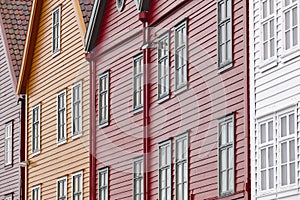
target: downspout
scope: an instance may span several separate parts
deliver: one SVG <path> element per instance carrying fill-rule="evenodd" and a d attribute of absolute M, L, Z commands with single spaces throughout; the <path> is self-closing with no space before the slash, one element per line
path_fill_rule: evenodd
<path fill-rule="evenodd" d="M 26 102 L 25 95 L 21 95 L 21 96 L 18 101 L 19 104 L 19 102 L 21 103 L 20 118 L 20 159 L 19 157 L 21 163 L 22 162 L 26 161 L 26 134 L 25 130 L 26 122 Z M 26 170 L 24 167 L 20 167 L 20 184 L 19 199 L 21 200 L 25 200 L 25 196 L 26 196 L 25 190 L 26 184 L 25 185 L 26 178 L 25 176 Z"/>
<path fill-rule="evenodd" d="M 92 200 L 96 200 L 96 153 L 95 155 L 96 139 L 95 135 L 96 133 L 96 119 L 95 112 L 96 114 L 95 107 L 95 99 L 96 85 L 95 87 L 96 81 L 95 63 L 94 60 L 90 57 L 92 57 L 91 53 L 86 53 L 85 57 L 89 61 L 90 81 L 90 130 L 90 158 L 89 156 L 90 164 L 90 199 Z"/>
<path fill-rule="evenodd" d="M 150 55 L 149 48 L 145 48 L 144 50 L 143 48 L 143 64 L 144 80 L 143 91 L 144 89 L 143 97 L 144 101 L 143 106 L 143 149 L 144 171 L 144 186 L 143 184 L 144 192 L 144 200 L 150 200 L 150 188 L 151 188 L 149 179 L 150 171 L 150 167 L 149 169 L 150 163 L 150 144 L 149 146 L 150 138 L 150 126 L 149 128 L 150 120 L 149 112 L 150 104 L 150 66 L 149 68 Z M 144 44 L 149 41 L 148 15 L 148 13 L 146 12 L 140 12 L 139 15 L 139 20 L 143 22 L 143 44 Z"/>

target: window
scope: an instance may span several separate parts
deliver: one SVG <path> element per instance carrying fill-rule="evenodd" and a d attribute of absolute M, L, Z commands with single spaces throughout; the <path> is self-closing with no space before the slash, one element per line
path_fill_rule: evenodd
<path fill-rule="evenodd" d="M 299 41 L 299 24 L 298 5 L 299 0 L 284 0 L 283 3 L 284 7 L 283 8 L 284 28 L 284 49 L 287 50 L 291 49 L 296 46 L 298 45 Z"/>
<path fill-rule="evenodd" d="M 218 129 L 219 135 L 219 190 L 219 196 L 224 197 L 222 196 L 227 196 L 233 194 L 235 189 L 234 187 L 235 183 L 235 177 L 234 173 L 235 169 L 234 165 L 235 161 L 234 140 L 234 115 L 231 115 L 224 118 L 219 121 Z"/>
<path fill-rule="evenodd" d="M 34 155 L 39 153 L 40 149 L 40 105 L 38 105 L 34 107 L 32 111 L 32 152 Z"/>
<path fill-rule="evenodd" d="M 188 133 L 185 133 L 175 138 L 175 192 L 176 200 L 188 199 L 189 194 L 188 193 L 188 143 L 189 145 L 188 138 Z"/>
<path fill-rule="evenodd" d="M 133 199 L 136 200 L 143 200 L 143 170 L 143 157 L 139 157 L 134 160 L 134 170 L 133 185 L 133 189 L 134 195 Z"/>
<path fill-rule="evenodd" d="M 58 179 L 57 182 L 57 200 L 66 200 L 67 198 L 67 177 L 63 177 L 65 178 Z"/>
<path fill-rule="evenodd" d="M 231 0 L 218 0 L 218 65 L 219 69 L 230 67 L 231 67 L 232 63 L 232 11 L 232 4 Z"/>
<path fill-rule="evenodd" d="M 262 18 L 262 25 L 261 23 L 262 31 L 262 56 L 263 60 L 268 60 L 273 57 L 275 56 L 276 45 L 275 40 L 275 0 L 262 0 L 261 6 L 262 14 L 261 12 Z"/>
<path fill-rule="evenodd" d="M 30 199 L 35 200 L 40 200 L 40 194 L 41 190 L 40 192 L 40 186 L 35 186 L 37 187 L 33 187 L 32 190 L 32 198 Z"/>
<path fill-rule="evenodd" d="M 13 147 L 13 141 L 12 136 L 13 138 L 12 134 L 13 130 L 12 129 L 12 122 L 11 122 L 7 124 L 6 123 L 5 130 L 5 165 L 9 165 L 12 164 L 12 159 L 13 151 L 12 153 Z"/>
<path fill-rule="evenodd" d="M 274 177 L 275 179 L 274 160 L 275 156 L 274 155 L 274 122 L 272 118 L 262 123 L 260 123 L 259 128 L 259 154 L 261 159 L 259 169 L 260 167 L 260 190 L 262 191 L 266 190 L 270 190 L 274 188 Z"/>
<path fill-rule="evenodd" d="M 171 178 L 172 174 L 171 169 L 171 158 L 172 160 L 171 153 L 171 140 L 169 140 L 160 144 L 159 145 L 159 200 L 171 200 L 172 191 L 171 190 Z"/>
<path fill-rule="evenodd" d="M 161 99 L 162 99 L 169 96 L 169 62 L 170 64 L 169 57 L 169 32 L 167 32 L 159 37 L 158 40 L 158 98 Z"/>
<path fill-rule="evenodd" d="M 99 193 L 99 200 L 108 200 L 108 167 L 106 167 L 104 168 L 99 170 L 98 173 L 99 180 L 98 184 L 99 188 L 98 187 Z"/>
<path fill-rule="evenodd" d="M 82 190 L 82 172 L 78 172 L 80 173 L 73 174 L 72 177 L 72 200 L 82 200 L 82 195 L 83 197 Z"/>
<path fill-rule="evenodd" d="M 52 54 L 55 55 L 59 53 L 60 49 L 60 25 L 61 21 L 60 17 L 61 13 L 61 8 L 60 6 L 53 10 L 52 15 Z"/>
<path fill-rule="evenodd" d="M 57 136 L 59 145 L 60 144 L 65 142 L 66 140 L 66 92 L 65 90 L 61 92 L 57 95 L 57 118 L 58 138 Z"/>
<path fill-rule="evenodd" d="M 121 12 L 123 10 L 124 6 L 124 0 L 116 0 L 116 6 L 118 11 Z"/>
<path fill-rule="evenodd" d="M 142 110 L 143 104 L 143 84 L 144 86 L 143 77 L 143 56 L 144 55 L 140 54 L 134 57 L 133 58 L 133 80 L 133 109 L 136 110 Z"/>
<path fill-rule="evenodd" d="M 99 76 L 99 93 L 98 97 L 99 103 L 99 125 L 102 127 L 108 125 L 109 119 L 109 72 L 105 72 Z"/>
<path fill-rule="evenodd" d="M 184 20 L 184 21 L 180 23 L 174 27 L 175 35 L 175 90 L 187 89 L 187 78 L 188 80 L 187 73 L 187 67 L 188 63 L 187 54 L 187 20 Z"/>
<path fill-rule="evenodd" d="M 73 123 L 72 121 L 73 137 L 75 137 L 80 136 L 82 131 L 82 85 L 81 81 L 73 85 L 72 92 L 72 115 Z"/>
<path fill-rule="evenodd" d="M 14 195 L 10 194 L 5 196 L 5 200 L 12 200 L 13 198 L 13 196 Z"/>

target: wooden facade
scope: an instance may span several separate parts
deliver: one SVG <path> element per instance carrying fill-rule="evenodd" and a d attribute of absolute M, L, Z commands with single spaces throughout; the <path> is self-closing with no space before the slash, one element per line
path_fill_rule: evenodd
<path fill-rule="evenodd" d="M 0 1 L 0 152 L 0 199 L 9 199 L 7 198 L 24 200 L 25 198 L 24 194 L 25 188 L 24 182 L 25 180 L 25 169 L 20 167 L 20 162 L 25 161 L 24 152 L 25 143 L 24 128 L 23 130 L 25 111 L 20 109 L 25 102 L 16 93 L 16 87 L 20 69 L 21 57 L 23 52 L 28 25 L 31 6 L 31 1 L 17 1 L 13 2 L 9 1 Z M 20 21 L 10 20 L 13 18 L 17 19 Z M 20 6 L 15 6 L 14 3 L 20 4 Z"/>
<path fill-rule="evenodd" d="M 42 1 L 35 0 L 33 4 L 30 23 L 26 41 L 19 81 L 17 88 L 17 94 L 26 94 L 26 109 L 27 115 L 26 122 L 26 157 L 28 162 L 26 184 L 27 189 L 26 194 L 28 200 L 32 199 L 35 194 L 41 197 L 37 199 L 57 199 L 59 194 L 73 200 L 77 194 L 80 199 L 89 199 L 89 161 L 90 157 L 89 148 L 89 66 L 84 57 L 84 36 L 86 29 L 86 19 L 90 13 L 91 1 L 79 1 L 75 0 L 59 1 L 46 0 Z M 58 189 L 59 184 L 62 184 L 65 190 Z M 75 181 L 79 183 L 79 189 L 74 186 Z M 59 115 L 62 107 L 65 115 Z M 53 48 L 56 41 L 59 45 Z M 63 98 L 59 94 L 64 94 Z"/>
<path fill-rule="evenodd" d="M 217 32 L 218 22 L 218 15 L 217 6 L 219 1 L 163 1 L 155 0 L 150 3 L 149 12 L 142 12 L 147 10 L 148 5 L 141 5 L 139 13 L 134 1 L 119 1 L 119 12 L 114 1 L 95 1 L 95 2 L 86 37 L 86 44 L 87 58 L 90 62 L 92 68 L 91 75 L 91 141 L 92 151 L 96 158 L 91 163 L 91 177 L 95 175 L 94 184 L 90 186 L 94 192 L 90 199 L 101 199 L 103 184 L 108 188 L 108 195 L 110 199 L 135 199 L 136 190 L 134 181 L 138 179 L 133 173 L 135 169 L 134 164 L 139 162 L 142 158 L 144 165 L 143 179 L 144 199 L 164 199 L 159 193 L 159 149 L 162 144 L 171 144 L 171 193 L 172 199 L 187 199 L 187 197 L 179 197 L 180 192 L 176 194 L 176 142 L 186 135 L 188 143 L 188 156 L 186 160 L 188 168 L 187 186 L 189 199 L 248 199 L 250 195 L 250 168 L 248 102 L 248 1 L 232 1 L 232 63 L 226 70 L 218 69 L 218 36 Z M 219 126 L 228 119 L 232 119 L 234 136 L 233 146 L 234 152 L 234 178 L 230 181 L 234 188 L 231 193 L 224 196 L 220 195 L 219 158 Z M 187 79 L 188 85 L 182 90 L 177 90 L 175 73 L 176 59 L 175 33 L 182 23 L 186 23 L 187 35 Z M 158 93 L 158 49 L 159 39 L 164 33 L 168 33 L 169 48 L 168 52 L 169 60 L 169 92 L 166 98 L 160 99 Z M 143 69 L 143 105 L 142 109 L 135 110 L 134 97 L 135 77 L 136 73 L 134 59 L 142 56 Z M 108 104 L 108 123 L 101 124 L 103 105 Z M 108 73 L 108 90 L 104 88 L 100 78 Z M 108 183 L 103 183 L 102 174 L 104 169 L 108 171 Z M 103 91 L 108 93 L 109 100 L 101 99 Z M 125 2 L 124 7 L 120 6 Z"/>

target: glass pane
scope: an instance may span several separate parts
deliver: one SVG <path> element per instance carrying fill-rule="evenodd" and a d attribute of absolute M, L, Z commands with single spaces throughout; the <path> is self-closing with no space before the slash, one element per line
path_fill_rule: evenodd
<path fill-rule="evenodd" d="M 294 134 L 295 130 L 294 115 L 295 114 L 291 114 L 290 116 L 289 114 L 289 134 Z"/>
<path fill-rule="evenodd" d="M 228 161 L 229 165 L 229 168 L 233 168 L 234 162 L 234 152 L 233 147 L 232 147 L 228 149 L 229 157 Z"/>
<path fill-rule="evenodd" d="M 269 189 L 275 188 L 274 187 L 274 169 L 272 168 L 273 169 L 269 169 Z"/>
<path fill-rule="evenodd" d="M 228 177 L 229 175 L 228 180 L 229 188 L 228 189 L 232 191 L 233 191 L 234 185 L 234 172 L 232 168 L 230 171 L 229 169 L 229 172 Z"/>
<path fill-rule="evenodd" d="M 227 169 L 227 150 L 222 150 L 221 153 L 221 169 L 222 171 L 226 169 Z"/>
<path fill-rule="evenodd" d="M 265 143 L 266 141 L 266 124 L 263 124 L 259 127 L 261 127 L 261 144 Z"/>
<path fill-rule="evenodd" d="M 264 24 L 263 25 L 263 41 L 266 41 L 268 38 L 268 24 L 266 23 Z"/>
<path fill-rule="evenodd" d="M 287 185 L 287 165 L 285 164 L 286 165 L 282 165 L 281 170 L 281 182 L 282 180 L 281 185 L 283 186 Z"/>
<path fill-rule="evenodd" d="M 269 165 L 267 166 L 271 167 L 274 166 L 274 156 L 273 147 L 269 147 L 268 149 L 268 153 Z"/>
<path fill-rule="evenodd" d="M 295 174 L 296 168 L 295 167 L 295 163 L 291 163 L 290 166 L 290 184 L 294 184 L 296 180 L 296 177 L 295 179 L 296 176 L 296 172 Z"/>
<path fill-rule="evenodd" d="M 223 145 L 227 143 L 227 137 L 226 139 L 227 133 L 226 124 L 222 124 L 221 127 L 221 139 L 222 137 L 221 141 L 221 145 Z"/>
<path fill-rule="evenodd" d="M 285 142 L 281 144 L 281 163 L 286 163 L 287 161 L 287 142 Z"/>
<path fill-rule="evenodd" d="M 273 139 L 273 121 L 272 121 L 268 123 L 268 141 L 272 141 Z"/>
<path fill-rule="evenodd" d="M 286 116 L 284 117 L 282 117 L 281 120 L 281 137 L 285 137 L 287 134 L 287 120 Z"/>
<path fill-rule="evenodd" d="M 267 176 L 266 178 L 267 174 L 266 176 L 266 170 L 262 170 L 264 171 L 261 171 L 261 190 L 266 190 L 267 186 L 266 188 L 266 180 Z"/>
<path fill-rule="evenodd" d="M 298 16 L 297 18 L 298 13 L 297 8 L 298 7 L 293 8 L 292 13 L 292 25 L 294 26 L 298 25 L 297 20 L 298 22 Z"/>
<path fill-rule="evenodd" d="M 264 1 L 263 4 L 263 18 L 267 17 L 267 1 Z"/>
<path fill-rule="evenodd" d="M 274 0 L 270 0 L 270 14 L 273 14 L 274 12 Z"/>
<path fill-rule="evenodd" d="M 221 174 L 221 191 L 223 192 L 227 191 L 227 171 L 223 172 Z"/>
<path fill-rule="evenodd" d="M 289 49 L 290 47 L 290 31 L 287 31 L 285 34 L 285 49 Z"/>
<path fill-rule="evenodd" d="M 294 28 L 293 29 L 293 46 L 297 45 L 298 43 L 298 27 Z"/>
<path fill-rule="evenodd" d="M 294 161 L 295 159 L 295 141 L 293 140 L 289 142 L 289 156 L 290 160 L 288 161 Z"/>
<path fill-rule="evenodd" d="M 265 169 L 266 167 L 266 149 L 262 149 L 264 150 L 261 150 L 261 169 Z"/>
<path fill-rule="evenodd" d="M 228 139 L 229 137 L 228 142 L 230 142 L 228 143 L 233 142 L 234 135 L 234 131 L 233 122 L 229 122 L 231 123 L 228 123 Z"/>

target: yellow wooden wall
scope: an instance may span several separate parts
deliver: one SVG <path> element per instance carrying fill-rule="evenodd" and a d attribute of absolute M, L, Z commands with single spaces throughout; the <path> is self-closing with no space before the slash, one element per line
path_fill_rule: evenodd
<path fill-rule="evenodd" d="M 60 1 L 44 0 L 42 8 L 36 43 L 34 53 L 29 80 L 26 90 L 28 97 L 27 109 L 28 113 L 27 122 L 27 156 L 30 162 L 28 169 L 27 186 L 27 199 L 31 200 L 31 187 L 41 184 L 41 196 L 43 200 L 48 199 L 52 200 L 56 198 L 56 180 L 67 175 L 68 179 L 68 199 L 71 199 L 71 194 L 72 174 L 83 170 L 83 199 L 89 199 L 89 96 L 89 65 L 84 56 L 83 35 L 75 8 L 74 3 L 76 1 L 68 0 Z M 82 97 L 83 103 L 82 114 L 83 118 L 82 125 L 83 133 L 82 137 L 74 140 L 72 138 L 72 85 L 82 79 Z M 67 143 L 60 146 L 57 145 L 57 93 L 66 88 L 67 104 Z M 41 150 L 39 155 L 31 156 L 32 119 L 32 108 L 39 103 L 41 107 Z M 52 57 L 52 10 L 56 8 L 61 3 L 61 51 L 59 55 Z"/>

